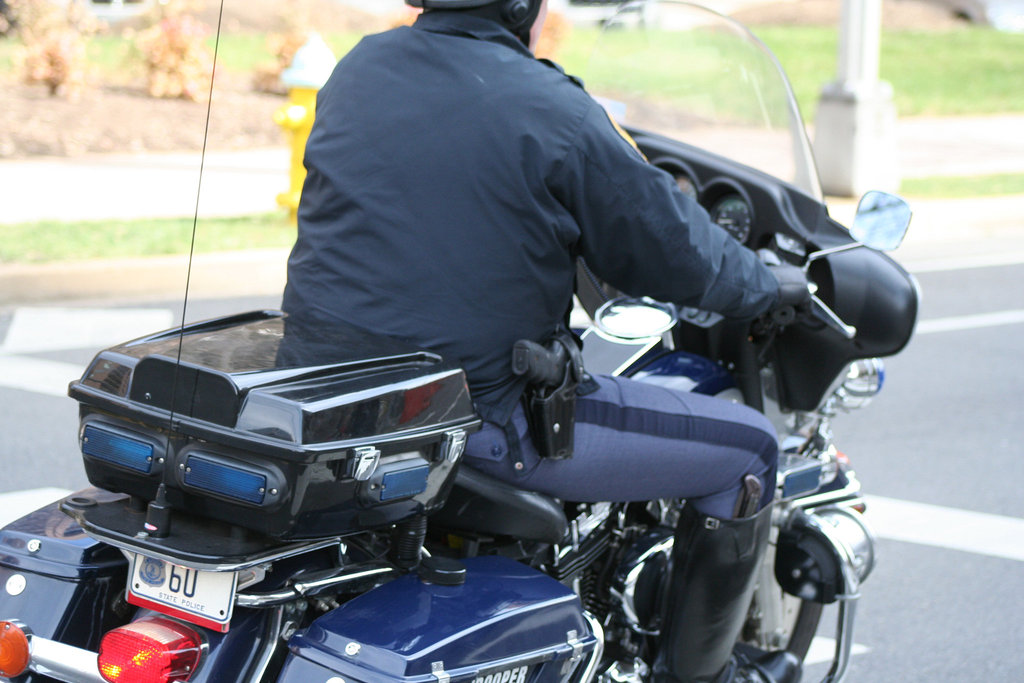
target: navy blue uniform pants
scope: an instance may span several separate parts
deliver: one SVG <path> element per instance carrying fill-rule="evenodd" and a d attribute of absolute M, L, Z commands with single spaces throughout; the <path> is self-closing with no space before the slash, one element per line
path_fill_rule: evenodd
<path fill-rule="evenodd" d="M 468 440 L 464 464 L 524 489 L 541 492 L 563 500 L 585 502 L 608 501 L 635 501 L 665 498 L 684 498 L 701 513 L 723 519 L 732 518 L 745 475 L 754 474 L 763 482 L 762 508 L 774 494 L 778 452 L 777 434 L 768 419 L 754 409 L 704 395 L 685 392 L 626 378 L 597 376 L 600 390 L 578 398 L 574 456 L 566 460 L 541 459 L 530 441 L 523 407 L 518 406 L 511 421 L 520 442 L 518 456 L 509 446 L 504 428 L 489 422 Z"/>

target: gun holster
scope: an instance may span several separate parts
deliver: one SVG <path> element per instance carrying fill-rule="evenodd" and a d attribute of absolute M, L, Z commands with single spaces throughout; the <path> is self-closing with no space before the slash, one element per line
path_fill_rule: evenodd
<path fill-rule="evenodd" d="M 526 413 L 531 438 L 540 456 L 544 458 L 566 459 L 572 456 L 574 445 L 575 409 L 578 387 L 584 375 L 580 350 L 573 336 L 567 332 L 559 332 L 544 346 L 526 342 L 531 348 L 531 360 L 543 356 L 537 360 L 537 365 L 544 367 L 556 367 L 561 370 L 556 373 L 548 372 L 546 378 L 530 371 L 530 362 L 523 360 L 524 342 L 517 342 L 515 349 L 513 367 L 516 374 L 525 375 L 530 379 L 524 397 Z"/>

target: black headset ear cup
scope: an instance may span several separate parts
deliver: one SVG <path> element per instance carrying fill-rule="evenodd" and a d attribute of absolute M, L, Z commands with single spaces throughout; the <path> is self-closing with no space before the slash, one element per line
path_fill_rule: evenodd
<path fill-rule="evenodd" d="M 503 20 L 507 23 L 515 27 L 519 27 L 528 17 L 530 10 L 530 4 L 529 0 L 507 0 L 503 5 L 501 10 Z"/>

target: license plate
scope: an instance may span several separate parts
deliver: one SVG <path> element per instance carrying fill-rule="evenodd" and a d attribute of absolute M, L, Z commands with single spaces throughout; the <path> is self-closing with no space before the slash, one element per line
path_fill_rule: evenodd
<path fill-rule="evenodd" d="M 129 603 L 154 610 L 219 632 L 228 632 L 237 580 L 237 572 L 219 572 L 203 571 L 181 566 L 135 553 L 132 564 L 131 579 L 128 584 L 127 599 Z"/>

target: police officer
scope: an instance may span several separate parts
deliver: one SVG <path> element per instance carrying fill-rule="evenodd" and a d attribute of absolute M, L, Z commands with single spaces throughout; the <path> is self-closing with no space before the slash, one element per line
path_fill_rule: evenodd
<path fill-rule="evenodd" d="M 575 456 L 564 461 L 538 457 L 522 407 L 524 380 L 511 372 L 510 352 L 517 339 L 546 340 L 564 322 L 572 303 L 576 259 L 581 255 L 599 277 L 620 290 L 750 320 L 781 304 L 801 303 L 809 295 L 801 272 L 776 274 L 711 221 L 697 204 L 681 194 L 671 177 L 649 164 L 592 98 L 558 68 L 531 55 L 547 11 L 547 0 L 406 0 L 425 10 L 414 25 L 364 38 L 340 63 L 319 95 L 315 123 L 306 151 L 307 176 L 298 213 L 298 238 L 290 257 L 283 306 L 290 316 L 312 323 L 343 320 L 427 347 L 465 367 L 474 401 L 486 424 L 468 443 L 464 464 L 525 488 L 573 501 L 688 499 L 677 528 L 668 610 L 654 675 L 661 681 L 795 680 L 798 664 L 780 652 L 752 663 L 731 653 L 752 595 L 755 571 L 767 541 L 778 454 L 776 433 L 761 413 L 732 403 L 621 378 L 600 377 L 576 405 Z"/>

